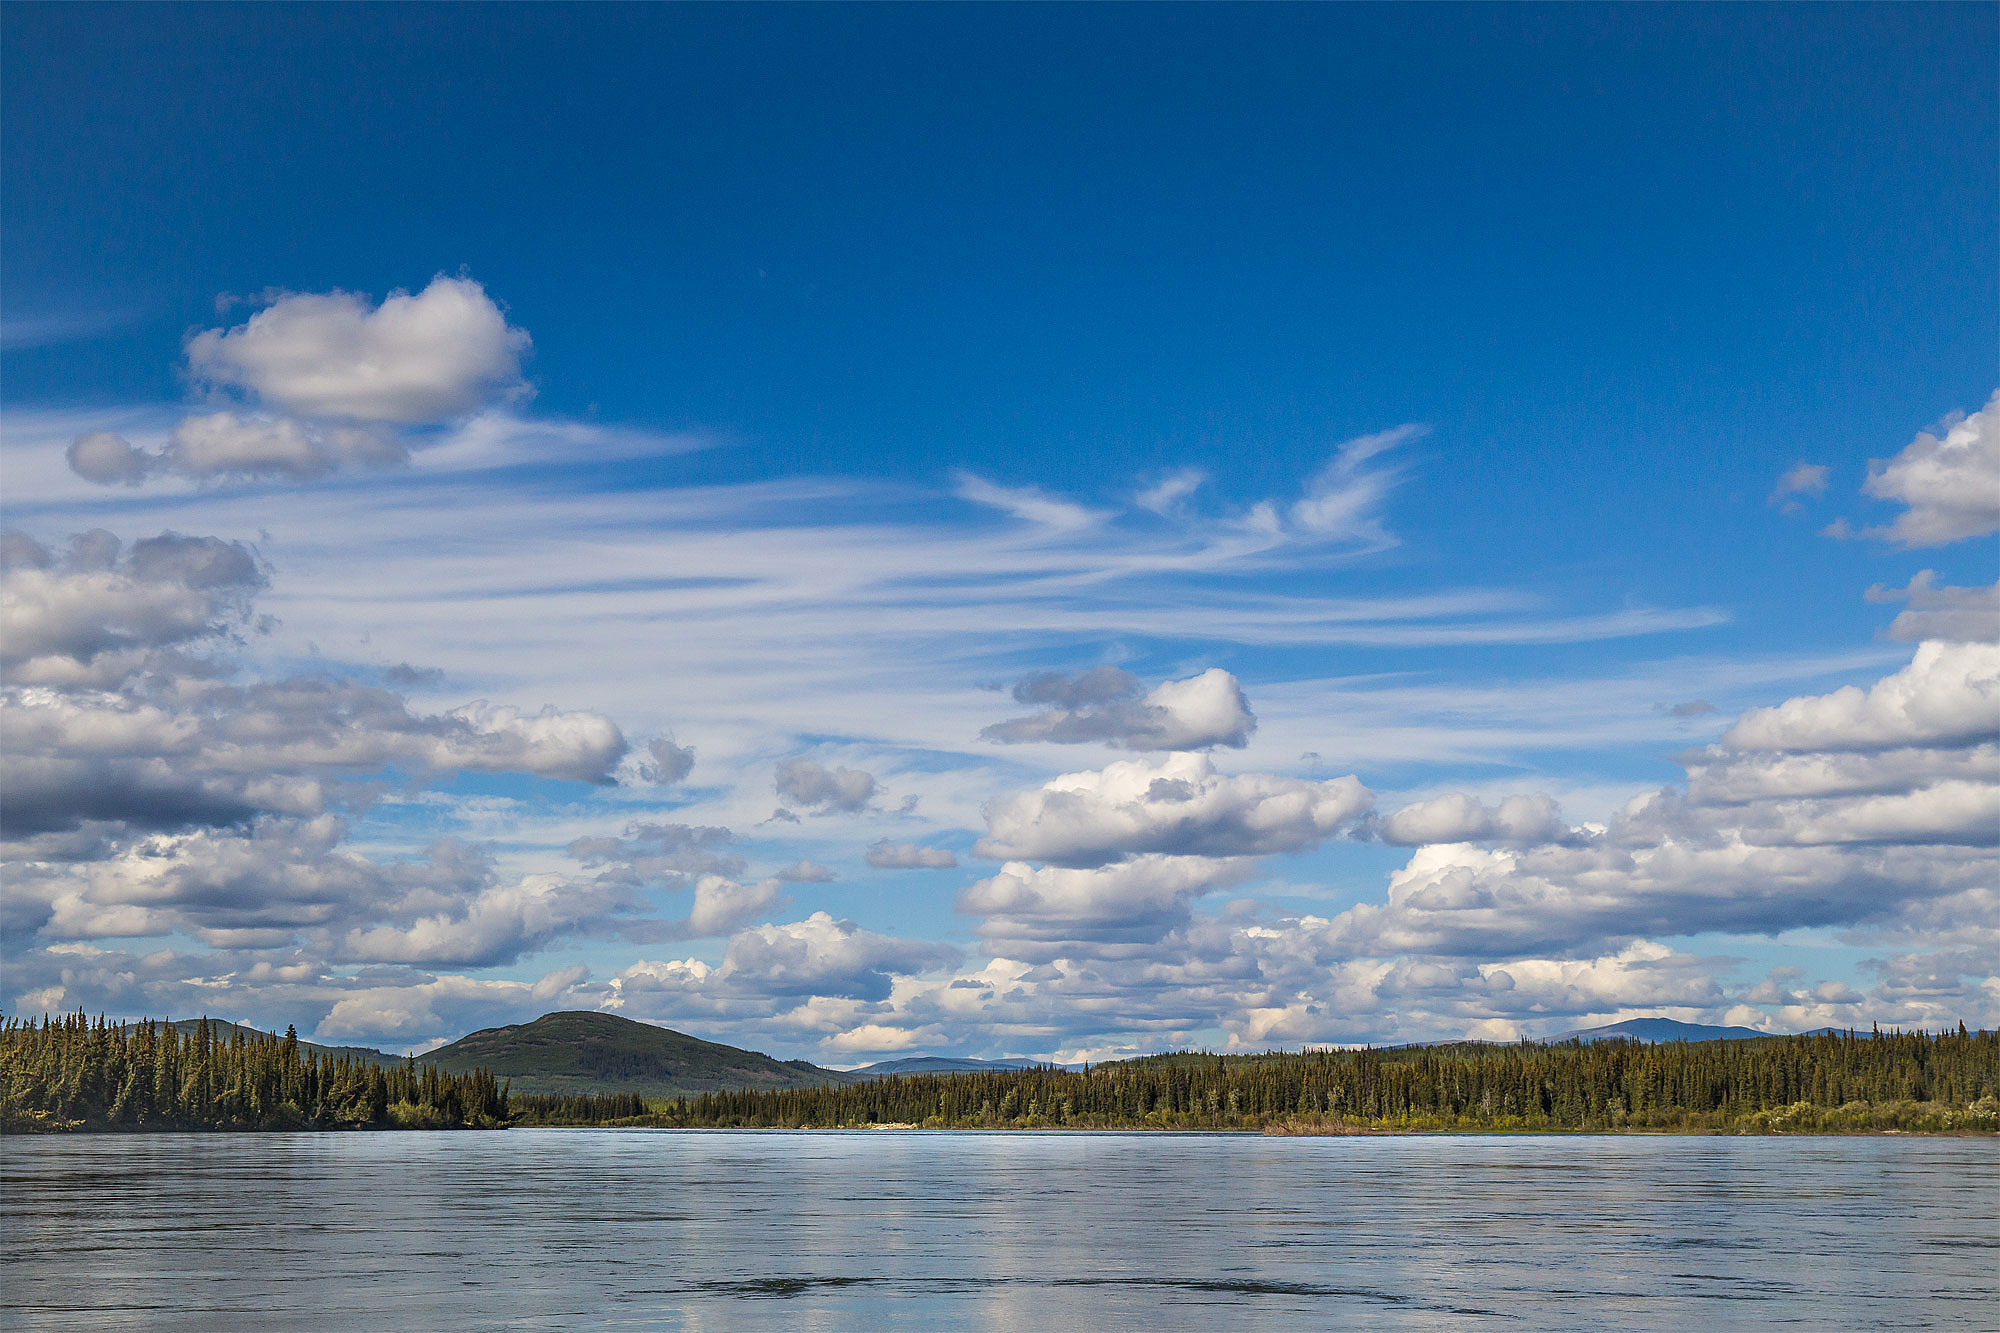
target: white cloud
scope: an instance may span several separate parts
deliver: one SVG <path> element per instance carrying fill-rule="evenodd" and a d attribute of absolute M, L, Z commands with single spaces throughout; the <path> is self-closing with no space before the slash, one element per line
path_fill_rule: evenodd
<path fill-rule="evenodd" d="M 753 979 L 757 989 L 776 994 L 845 996 L 876 998 L 887 993 L 891 975 L 924 972 L 956 959 L 957 951 L 941 945 L 898 939 L 860 928 L 850 921 L 838 920 L 823 912 L 816 912 L 804 920 L 780 925 L 764 925 L 732 937 L 725 954 L 724 972 L 731 976 Z"/>
<path fill-rule="evenodd" d="M 175 429 L 155 467 L 200 480 L 228 477 L 276 476 L 298 480 L 313 479 L 350 466 L 383 466 L 407 462 L 408 454 L 402 443 L 374 431 L 342 426 L 319 427 L 284 418 L 249 417 L 226 411 L 187 417 Z"/>
<path fill-rule="evenodd" d="M 1724 737 L 1726 743 L 1740 749 L 1795 750 L 1881 749 L 1914 744 L 1963 744 L 2000 734 L 2000 644 L 1927 642 L 1920 645 L 1910 665 L 1865 690 L 1850 686 L 1826 695 L 1795 698 L 1778 707 L 1750 709 Z"/>
<path fill-rule="evenodd" d="M 1258 724 L 1235 676 L 1217 667 L 1183 680 L 1167 681 L 1140 698 L 1137 679 L 1118 668 L 1102 666 L 1074 676 L 1041 672 L 1016 682 L 1011 693 L 1018 702 L 1052 704 L 1041 712 L 983 728 L 981 738 L 1004 743 L 1039 742 L 1068 743 L 1099 741 L 1130 750 L 1194 750 L 1220 745 L 1242 748 Z"/>
<path fill-rule="evenodd" d="M 1165 475 L 1158 481 L 1140 492 L 1134 501 L 1142 508 L 1163 516 L 1172 516 L 1180 511 L 1185 500 L 1208 481 L 1208 474 L 1198 468 L 1181 468 Z"/>
<path fill-rule="evenodd" d="M 1451 793 L 1397 810 L 1381 822 L 1380 831 L 1384 841 L 1405 845 L 1489 841 L 1528 843 L 1559 841 L 1570 833 L 1554 800 L 1543 793 L 1509 796 L 1493 807 L 1484 806 L 1474 797 L 1461 793 Z"/>
<path fill-rule="evenodd" d="M 679 745 L 667 738 L 657 738 L 647 743 L 647 750 L 652 762 L 641 769 L 642 775 L 647 781 L 662 785 L 672 784 L 686 779 L 692 771 L 696 756 L 693 747 Z"/>
<path fill-rule="evenodd" d="M 1387 903 L 1355 907 L 1327 926 L 1327 946 L 1349 956 L 1432 954 L 1478 957 L 1539 948 L 1613 948 L 1641 936 L 1722 931 L 1768 933 L 1809 926 L 1888 926 L 1915 913 L 1981 910 L 1963 896 L 2000 875 L 1993 848 L 2000 843 L 2000 711 L 1995 704 L 2000 658 L 1984 646 L 1925 643 L 1908 666 L 1864 690 L 1852 687 L 1746 713 L 1720 742 L 1688 757 L 1689 785 L 1635 798 L 1607 828 L 1574 830 L 1562 844 L 1481 850 L 1463 839 L 1486 824 L 1484 807 L 1456 797 L 1397 813 L 1412 840 L 1427 831 L 1437 836 L 1392 877 Z"/>
<path fill-rule="evenodd" d="M 704 875 L 696 884 L 693 908 L 688 919 L 691 935 L 698 937 L 724 935 L 769 909 L 777 900 L 781 882 L 774 878 L 744 885 L 717 875 Z"/>
<path fill-rule="evenodd" d="M 127 821 L 141 827 L 174 827 L 190 822 L 233 822 L 258 811 L 317 814 L 339 782 L 373 776 L 392 764 L 426 772 L 530 773 L 585 782 L 606 782 L 625 749 L 617 726 L 599 715 L 548 711 L 526 716 L 513 709 L 475 705 L 443 715 L 413 714 L 398 694 L 345 681 L 299 678 L 237 686 L 193 676 L 150 678 L 150 698 L 91 690 L 9 689 L 6 699 L 11 721 L 1 741 L 11 775 L 5 819 L 8 829 L 68 827 L 86 819 Z"/>
<path fill-rule="evenodd" d="M 931 869 L 952 868 L 958 865 L 957 857 L 947 849 L 892 842 L 882 840 L 871 845 L 866 854 L 866 863 L 873 867 L 887 869 Z"/>
<path fill-rule="evenodd" d="M 508 963 L 584 926 L 606 920 L 632 905 L 603 883 L 587 884 L 551 875 L 536 875 L 513 884 L 488 886 L 455 910 L 423 916 L 406 925 L 382 925 L 348 932 L 336 955 L 344 961 L 409 963 L 482 967 Z"/>
<path fill-rule="evenodd" d="M 977 856 L 1044 861 L 1057 865 L 1090 866 L 1145 853 L 1226 857 L 1300 851 L 1331 837 L 1369 810 L 1373 797 L 1353 776 L 1318 782 L 1265 774 L 1221 775 L 1204 754 L 1177 753 L 1158 760 L 1138 759 L 1114 763 L 1101 770 L 1067 774 L 996 803 L 989 813 L 989 833 L 974 849 Z"/>
<path fill-rule="evenodd" d="M 1928 639 L 1993 642 L 2000 639 L 2000 584 L 1970 587 L 1936 586 L 1934 571 L 1924 570 L 1913 576 L 1905 588 L 1896 589 L 1877 584 L 1865 593 L 1867 600 L 1874 603 L 1907 602 L 1909 607 L 1898 614 L 1886 632 L 1886 637 L 1904 642 Z"/>
<path fill-rule="evenodd" d="M 1891 541 L 1906 547 L 1938 546 L 2000 530 L 2000 391 L 1982 409 L 1968 417 L 1950 418 L 1934 432 L 1923 432 L 1895 458 L 1873 461 L 1863 491 L 1872 498 L 1903 504 L 1907 508 L 1889 526 L 1864 529 L 1859 535 Z"/>
<path fill-rule="evenodd" d="M 963 470 L 956 475 L 956 495 L 969 502 L 998 510 L 1034 525 L 1060 532 L 1073 532 L 1092 527 L 1100 521 L 1103 515 L 1074 502 L 1047 494 L 1034 487 L 1006 487 Z"/>
<path fill-rule="evenodd" d="M 731 937 L 720 967 L 694 960 L 639 961 L 612 978 L 606 1007 L 667 1022 L 690 1015 L 720 1018 L 732 1024 L 776 1014 L 815 997 L 875 1002 L 891 995 L 895 977 L 923 973 L 956 962 L 957 951 L 938 944 L 896 939 L 817 911 L 802 921 L 757 926 Z"/>
<path fill-rule="evenodd" d="M 1681 757 L 1688 776 L 1688 797 L 1695 804 L 1708 807 L 1912 791 L 1942 781 L 1977 779 L 2000 773 L 2000 746 L 1985 744 L 1945 748 L 1907 747 L 1875 751 L 1801 752 L 1736 751 L 1714 745 Z"/>
<path fill-rule="evenodd" d="M 393 292 L 378 307 L 353 292 L 283 294 L 239 327 L 196 334 L 186 348 L 191 372 L 209 384 L 245 390 L 274 408 L 307 417 L 404 424 L 433 422 L 464 416 L 496 400 L 524 392 L 519 363 L 529 347 L 528 334 L 512 326 L 477 281 L 438 276 L 420 293 Z"/>
<path fill-rule="evenodd" d="M 1422 437 L 1428 429 L 1420 425 L 1408 424 L 1354 439 L 1340 445 L 1331 461 L 1309 482 L 1304 496 L 1290 507 L 1290 520 L 1300 531 L 1320 540 L 1352 541 L 1373 549 L 1393 545 L 1395 541 L 1383 525 L 1379 509 L 1400 477 L 1401 468 L 1369 467 L 1370 462 L 1390 449 Z"/>
<path fill-rule="evenodd" d="M 322 988 L 322 994 L 334 995 L 323 1019 L 310 1032 L 320 1041 L 400 1039 L 428 1049 L 470 1030 L 531 1018 L 551 1007 L 563 1007 L 582 979 L 574 967 L 552 972 L 534 983 L 449 976 L 404 983 Z"/>
<path fill-rule="evenodd" d="M 1768 499 L 1767 503 L 1782 504 L 1788 513 L 1799 508 L 1797 501 L 1790 498 L 1799 495 L 1822 497 L 1827 489 L 1830 469 L 1826 466 L 1799 462 L 1780 476 Z"/>
<path fill-rule="evenodd" d="M 21 533 L 7 533 L 4 571 L 0 571 L 0 662 L 7 681 L 61 687 L 113 686 L 150 664 L 163 662 L 162 651 L 208 646 L 228 638 L 248 622 L 252 595 L 264 586 L 265 575 L 252 552 L 241 544 L 169 533 L 125 545 L 107 531 L 95 530 L 77 536 L 60 555 Z"/>
<path fill-rule="evenodd" d="M 436 770 L 521 771 L 588 782 L 608 782 L 612 771 L 627 747 L 618 727 L 607 718 L 586 712 L 560 710 L 550 705 L 531 715 L 511 706 L 496 706 L 480 701 L 449 712 L 430 745 L 420 748 L 428 766 Z"/>
<path fill-rule="evenodd" d="M 831 769 L 803 757 L 780 761 L 776 770 L 775 789 L 782 800 L 806 810 L 856 812 L 866 808 L 874 796 L 877 784 L 872 774 L 842 767 Z"/>
<path fill-rule="evenodd" d="M 158 458 L 138 448 L 116 433 L 100 430 L 79 435 L 66 450 L 67 462 L 77 475 L 102 485 L 122 484 L 135 485 L 144 480 L 156 467 Z"/>
<path fill-rule="evenodd" d="M 1049 952 L 1035 945 L 1059 942 L 1072 951 L 1086 950 L 1092 944 L 1128 942 L 1154 943 L 1188 922 L 1191 900 L 1215 889 L 1244 881 L 1255 869 L 1249 861 L 1194 856 L 1144 855 L 1113 864 L 1088 868 L 1034 867 L 1020 861 L 1008 861 L 998 872 L 966 889 L 957 899 L 958 910 L 985 918 L 980 933 L 1010 957 L 1041 957 Z"/>

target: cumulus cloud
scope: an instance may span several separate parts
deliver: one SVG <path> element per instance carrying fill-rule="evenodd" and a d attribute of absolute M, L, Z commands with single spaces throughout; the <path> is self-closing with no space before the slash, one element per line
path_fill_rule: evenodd
<path fill-rule="evenodd" d="M 248 625 L 253 596 L 267 580 L 254 555 L 240 544 L 207 537 L 185 537 L 171 532 L 125 545 L 112 534 L 99 530 L 78 535 L 60 555 L 23 533 L 8 533 L 0 584 L 0 671 L 9 682 L 58 687 L 113 687 L 146 666 L 164 664 L 163 651 L 215 645 Z"/>
<path fill-rule="evenodd" d="M 886 997 L 892 975 L 919 973 L 957 961 L 959 951 L 940 944 L 899 939 L 868 930 L 817 911 L 803 921 L 758 927 L 732 937 L 725 953 L 724 968 L 731 975 L 747 979 L 767 993 L 842 996 L 871 999 Z"/>
<path fill-rule="evenodd" d="M 833 871 L 808 859 L 801 860 L 776 872 L 774 878 L 785 883 L 824 883 L 833 882 L 837 877 Z"/>
<path fill-rule="evenodd" d="M 1178 753 L 1157 760 L 1137 759 L 1114 763 L 1101 770 L 1067 774 L 996 803 L 988 812 L 989 833 L 973 850 L 981 857 L 1043 861 L 1054 865 L 1088 867 L 1143 853 L 1228 857 L 1302 851 L 1347 828 L 1370 809 L 1373 795 L 1352 776 L 1319 782 L 1262 774 L 1222 776 L 1204 754 Z"/>
<path fill-rule="evenodd" d="M 346 427 L 310 427 L 292 419 L 247 416 L 227 411 L 188 417 L 176 427 L 156 467 L 200 480 L 227 477 L 281 477 L 299 480 L 314 479 L 347 467 L 395 465 L 407 461 L 407 450 L 396 440 L 375 431 Z"/>
<path fill-rule="evenodd" d="M 476 899 L 496 889 L 495 867 L 484 853 L 444 840 L 420 858 L 381 863 L 342 849 L 347 824 L 331 814 L 302 819 L 264 816 L 241 828 L 207 827 L 122 841 L 104 854 L 76 862 L 15 862 L 10 868 L 10 890 L 47 908 L 35 926 L 48 941 L 187 934 L 221 949 L 280 948 L 299 944 L 302 935 L 329 940 L 334 932 L 370 920 L 399 919 L 406 923 Z"/>
<path fill-rule="evenodd" d="M 1137 678 L 1115 667 L 1102 666 L 1079 674 L 1039 673 L 1017 680 L 1011 691 L 1018 703 L 1048 705 L 1042 712 L 986 727 L 980 736 L 1001 743 L 1041 742 L 1064 743 L 1102 741 L 1120 748 L 1142 751 L 1204 749 L 1215 745 L 1244 748 L 1257 723 L 1236 677 L 1217 667 L 1183 680 L 1165 682 L 1140 698 Z"/>
<path fill-rule="evenodd" d="M 853 813 L 867 808 L 876 793 L 876 780 L 870 773 L 841 767 L 830 769 L 814 761 L 802 758 L 792 758 L 780 762 L 776 767 L 775 788 L 780 798 L 793 806 L 821 813 L 836 811 Z"/>
<path fill-rule="evenodd" d="M 385 466 L 407 462 L 408 452 L 400 442 L 379 432 L 342 426 L 313 426 L 292 419 L 244 416 L 226 411 L 184 418 L 161 451 L 152 454 L 107 431 L 78 436 L 66 454 L 74 472 L 99 484 L 137 484 L 153 474 L 176 474 L 199 481 L 227 478 L 281 477 L 297 480 L 313 479 L 352 466 Z"/>
<path fill-rule="evenodd" d="M 2000 584 L 1970 587 L 1937 586 L 1935 571 L 1924 570 L 1913 576 L 1906 587 L 1898 589 L 1875 584 L 1865 595 L 1873 603 L 1907 602 L 1907 609 L 1897 615 L 1886 632 L 1887 638 L 1903 641 L 1940 640 L 2000 642 Z"/>
<path fill-rule="evenodd" d="M 1864 529 L 1859 535 L 1890 541 L 1906 547 L 1938 546 L 2000 530 L 2000 391 L 1973 415 L 1949 418 L 1933 431 L 1922 432 L 1893 459 L 1873 461 L 1863 491 L 1872 498 L 1902 504 L 1906 510 L 1887 526 Z"/>
<path fill-rule="evenodd" d="M 297 678 L 238 686 L 196 677 L 155 683 L 149 691 L 9 689 L 10 724 L 0 741 L 9 769 L 9 798 L 0 816 L 10 833 L 74 826 L 85 820 L 121 820 L 146 829 L 240 820 L 259 811 L 308 815 L 324 809 L 338 785 L 400 764 L 418 772 L 526 773 L 602 784 L 624 752 L 617 727 L 599 715 L 545 711 L 533 715 L 478 704 L 438 716 L 413 713 L 399 694 L 349 681 Z"/>
<path fill-rule="evenodd" d="M 1725 743 L 1737 748 L 1787 751 L 1881 749 L 1913 744 L 1936 745 L 1966 744 L 2000 735 L 2000 644 L 1935 642 L 1922 643 L 1909 665 L 1866 690 L 1851 685 L 1827 695 L 1796 698 L 1776 707 L 1749 709 L 1724 737 Z"/>
<path fill-rule="evenodd" d="M 1909 792 L 1940 782 L 1973 780 L 2000 773 L 2000 746 L 1991 743 L 1940 748 L 1914 746 L 1874 751 L 1803 752 L 1737 751 L 1720 745 L 1705 747 L 1680 758 L 1688 776 L 1687 799 L 1700 807 L 1719 807 L 1768 802 Z"/>
<path fill-rule="evenodd" d="M 314 989 L 332 997 L 324 1018 L 312 1030 L 313 1038 L 325 1041 L 397 1037 L 419 1046 L 432 1046 L 472 1030 L 529 1019 L 555 1007 L 574 1007 L 580 998 L 575 993 L 589 973 L 574 967 L 551 972 L 533 983 L 452 976 L 430 977 L 398 983 L 328 985 Z"/>
<path fill-rule="evenodd" d="M 1197 910 L 1204 895 L 1257 874 L 1256 856 L 1294 843 L 1220 840 L 1203 856 L 1152 849 L 1158 797 L 1199 792 L 1208 774 L 1176 775 L 1190 790 L 1158 789 L 1140 761 L 1062 780 L 993 807 L 987 854 L 1007 835 L 1022 856 L 959 895 L 995 960 L 979 976 L 900 986 L 891 1012 L 865 1015 L 870 1037 L 965 1028 L 1054 1043 L 1066 1034 L 1153 1050 L 1220 1023 L 1236 1045 L 1465 1033 L 1505 1039 L 1661 1011 L 1692 1020 L 1810 1025 L 1843 1015 L 1936 1023 L 2000 1013 L 1989 963 L 1946 966 L 1935 949 L 1953 940 L 1999 945 L 2000 741 L 1937 722 L 1937 710 L 1899 705 L 1894 678 L 1858 695 L 1894 706 L 1852 709 L 1839 691 L 1744 716 L 1746 735 L 1776 716 L 1813 725 L 1777 739 L 1832 748 L 1760 748 L 1723 741 L 1687 756 L 1688 785 L 1639 796 L 1606 824 L 1568 828 L 1547 796 L 1525 795 L 1489 804 L 1457 793 L 1404 808 L 1371 825 L 1379 837 L 1417 845 L 1384 897 L 1329 916 L 1279 914 L 1241 898 L 1214 915 Z M 1731 986 L 1728 961 L 1693 957 L 1657 943 L 1662 936 L 1779 932 L 1804 928 L 1845 931 L 1851 941 L 1923 940 L 1937 982 L 1862 990 L 1828 979 L 1783 995 Z M 1925 645 L 1906 672 L 1919 678 L 1936 666 Z M 1920 964 L 1904 962 L 1898 976 L 1922 976 Z M 1071 786 L 1075 800 L 1045 799 Z"/>
<path fill-rule="evenodd" d="M 1550 951 L 1583 952 L 1649 936 L 1712 932 L 1767 933 L 1802 927 L 1848 924 L 1891 915 L 1900 901 L 1961 888 L 1981 873 L 1974 858 L 1915 855 L 1904 849 L 1760 846 L 1720 830 L 1708 836 L 1664 836 L 1627 847 L 1612 839 L 1576 848 L 1484 849 L 1464 843 L 1419 848 L 1407 865 L 1392 876 L 1386 903 L 1350 908 L 1326 928 L 1325 946 L 1340 957 L 1390 957 L 1406 954 L 1485 958 Z"/>
<path fill-rule="evenodd" d="M 133 445 L 121 436 L 106 430 L 79 435 L 66 450 L 66 458 L 72 470 L 79 476 L 102 485 L 136 485 L 144 480 L 159 463 L 157 457 Z"/>
<path fill-rule="evenodd" d="M 417 748 L 429 768 L 439 770 L 518 771 L 599 784 L 610 783 L 612 770 L 627 751 L 625 740 L 614 722 L 597 714 L 546 707 L 532 714 L 514 707 L 492 705 L 483 700 L 452 711 L 432 725 L 430 743 Z"/>
<path fill-rule="evenodd" d="M 687 922 L 690 938 L 723 935 L 745 924 L 771 907 L 778 899 L 780 884 L 776 878 L 745 885 L 718 875 L 705 875 L 696 884 L 693 907 Z"/>
<path fill-rule="evenodd" d="M 210 947 L 231 975 L 270 963 L 275 951 L 302 951 L 316 973 L 331 964 L 492 966 L 513 961 L 566 935 L 600 933 L 644 909 L 629 866 L 590 877 L 503 874 L 489 854 L 445 839 L 418 857 L 380 860 L 349 850 L 342 809 L 359 810 L 378 797 L 390 773 L 406 784 L 447 772 L 514 773 L 605 783 L 627 749 L 615 724 L 594 714 L 476 704 L 442 714 L 420 713 L 396 692 L 333 676 L 242 680 L 224 649 L 254 626 L 254 598 L 267 579 L 253 552 L 236 543 L 169 533 L 127 544 L 106 532 L 84 532 L 59 552 L 17 532 L 0 542 L 0 598 L 6 647 L 0 751 L 8 777 L 0 817 L 8 890 L 0 925 L 52 952 L 92 939 L 186 937 Z"/>
<path fill-rule="evenodd" d="M 871 845 L 866 854 L 866 863 L 873 867 L 887 869 L 928 869 L 953 868 L 959 865 L 956 856 L 947 849 L 895 843 L 883 840 Z"/>
<path fill-rule="evenodd" d="M 1542 793 L 1509 796 L 1490 808 L 1468 794 L 1452 793 L 1398 809 L 1379 824 L 1382 840 L 1403 845 L 1495 841 L 1517 843 L 1559 842 L 1571 833 L 1553 799 Z"/>
<path fill-rule="evenodd" d="M 634 905 L 604 881 L 585 883 L 553 875 L 530 875 L 515 883 L 490 885 L 451 910 L 423 916 L 406 925 L 382 925 L 348 932 L 336 955 L 344 961 L 483 967 L 509 963 L 579 929 L 632 909 Z"/>
<path fill-rule="evenodd" d="M 1060 942 L 1068 952 L 1080 952 L 1092 944 L 1157 941 L 1188 922 L 1190 901 L 1204 893 L 1247 879 L 1255 867 L 1246 860 L 1187 856 L 1145 855 L 1109 865 L 1088 868 L 1038 867 L 1014 860 L 958 895 L 958 910 L 985 918 L 980 932 L 1012 958 L 1047 957 L 1050 951 L 1039 946 Z"/>
<path fill-rule="evenodd" d="M 644 821 L 628 824 L 622 837 L 586 836 L 569 843 L 569 854 L 604 876 L 632 886 L 649 885 L 684 887 L 705 876 L 735 877 L 743 874 L 746 862 L 730 848 L 734 837 L 728 828 Z"/>
<path fill-rule="evenodd" d="M 1975 921 L 1984 907 L 1972 895 L 2000 874 L 1993 850 L 2000 839 L 2000 662 L 1987 645 L 1921 644 L 1910 665 L 1865 690 L 1852 687 L 1745 713 L 1720 742 L 1687 756 L 1688 784 L 1635 798 L 1611 823 L 1513 847 L 1479 848 L 1500 821 L 1470 798 L 1446 798 L 1401 812 L 1384 821 L 1385 837 L 1424 844 L 1391 880 L 1387 902 L 1354 907 L 1326 926 L 1325 946 L 1343 956 L 1443 955 L 1477 957 L 1534 949 L 1599 950 L 1646 936 L 1862 925 L 1881 931 L 1916 914 Z"/>
<path fill-rule="evenodd" d="M 648 781 L 662 786 L 685 780 L 691 772 L 695 761 L 694 747 L 679 746 L 669 738 L 657 738 L 647 743 L 647 749 L 651 762 L 642 766 L 641 775 Z"/>
<path fill-rule="evenodd" d="M 863 929 L 852 922 L 818 911 L 802 921 L 762 925 L 732 936 L 719 967 L 691 959 L 639 962 L 612 978 L 607 1008 L 669 1020 L 687 1015 L 769 1015 L 815 997 L 878 1002 L 890 996 L 896 976 L 918 974 L 957 962 L 958 951 L 937 944 L 899 939 Z"/>
<path fill-rule="evenodd" d="M 190 371 L 209 385 L 246 391 L 265 404 L 302 417 L 400 424 L 428 423 L 463 416 L 489 403 L 525 392 L 520 366 L 530 344 L 527 333 L 508 324 L 502 311 L 475 280 L 438 276 L 420 293 L 393 292 L 378 306 L 354 292 L 296 293 L 280 296 L 239 327 L 201 332 L 190 339 L 186 349 Z"/>

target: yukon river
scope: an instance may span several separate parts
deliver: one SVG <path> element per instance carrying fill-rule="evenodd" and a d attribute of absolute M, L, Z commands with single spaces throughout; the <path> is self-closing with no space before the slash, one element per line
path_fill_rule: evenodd
<path fill-rule="evenodd" d="M 699 1330 L 1377 1328 L 1683 1329 L 1700 1327 L 1995 1328 L 2000 1307 L 2000 1142 L 1991 1139 L 1450 1136 L 1301 1139 L 1145 1133 L 700 1132 L 523 1128 L 498 1133 L 192 1134 L 0 1139 L 0 1300 L 6 1328 L 219 1330 L 666 1329 Z"/>

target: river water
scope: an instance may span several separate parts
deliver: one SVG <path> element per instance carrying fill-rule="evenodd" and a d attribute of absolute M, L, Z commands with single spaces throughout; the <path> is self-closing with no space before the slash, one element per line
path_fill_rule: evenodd
<path fill-rule="evenodd" d="M 2000 1143 L 1990 1139 L 1437 1136 L 1321 1139 L 1210 1135 L 693 1132 L 516 1129 L 508 1132 L 86 1136 L 0 1139 L 0 1299 L 6 1328 L 223 1330 L 662 1329 L 696 1330 L 1378 1328 L 2000 1327 Z"/>

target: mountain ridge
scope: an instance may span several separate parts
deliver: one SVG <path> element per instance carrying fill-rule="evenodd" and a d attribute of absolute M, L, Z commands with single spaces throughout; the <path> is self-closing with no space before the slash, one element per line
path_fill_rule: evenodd
<path fill-rule="evenodd" d="M 1648 1043 L 1676 1041 L 1697 1041 L 1759 1039 L 1786 1035 L 1759 1031 L 1744 1027 L 1689 1023 L 1664 1017 L 1630 1019 L 1597 1027 L 1575 1030 L 1540 1039 L 1545 1043 L 1575 1040 L 1587 1042 L 1610 1040 L 1630 1040 Z"/>
<path fill-rule="evenodd" d="M 479 1030 L 416 1058 L 453 1074 L 483 1068 L 525 1095 L 627 1092 L 650 1097 L 698 1096 L 702 1092 L 799 1088 L 860 1081 L 865 1076 L 822 1068 L 801 1060 L 782 1061 L 761 1053 L 711 1042 L 671 1029 L 599 1011 L 553 1011 L 529 1022 Z"/>

